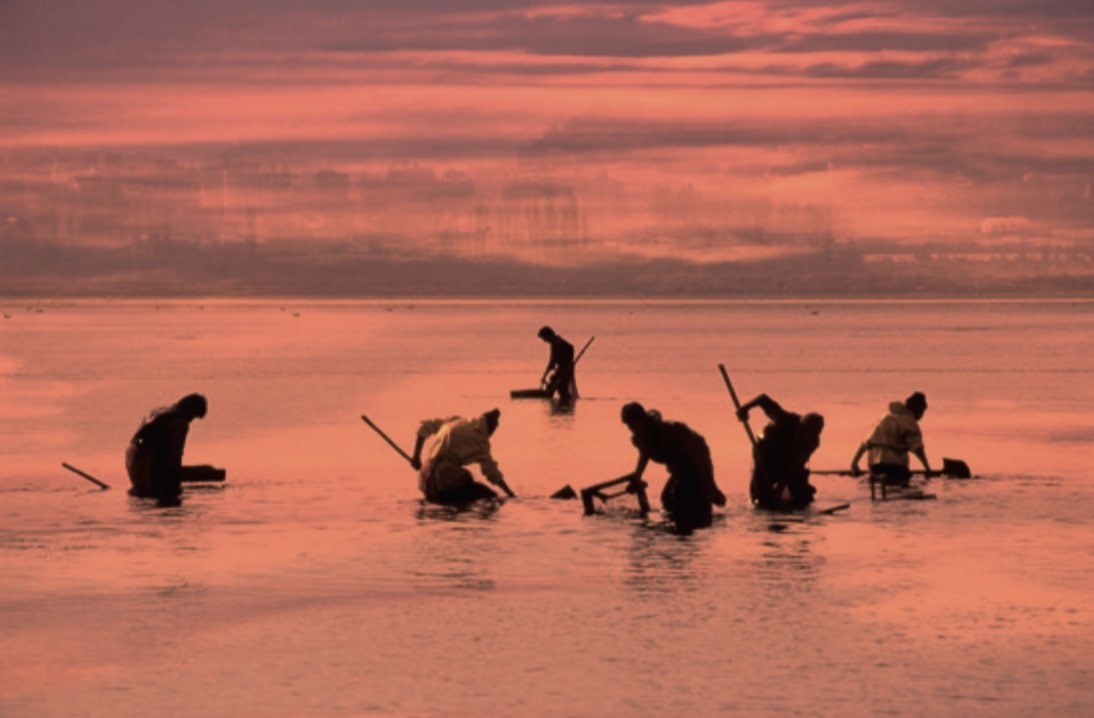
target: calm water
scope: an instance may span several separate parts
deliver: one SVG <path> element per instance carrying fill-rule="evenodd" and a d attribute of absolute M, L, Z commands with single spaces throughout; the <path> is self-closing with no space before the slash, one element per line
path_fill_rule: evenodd
<path fill-rule="evenodd" d="M 1089 715 L 1094 709 L 1094 549 L 1091 447 L 1094 443 L 1094 301 L 992 303 L 145 303 L 11 304 L 0 324 L 0 716 L 74 716 L 641 715 Z M 792 410 L 824 412 L 828 422 L 813 468 L 841 468 L 889 402 L 921 389 L 931 401 L 923 426 L 930 456 L 964 458 L 979 479 L 931 482 L 937 501 L 870 503 L 867 487 L 848 477 L 818 477 L 820 504 L 853 503 L 845 513 L 778 523 L 746 506 L 749 447 L 716 370 L 725 362 L 743 399 L 765 390 Z M 636 461 L 618 408 L 637 399 L 707 436 L 729 504 L 713 528 L 682 540 L 620 508 L 586 519 L 577 504 L 545 498 L 566 483 L 578 488 L 626 473 Z M 410 468 L 358 418 L 365 412 L 408 450 L 421 418 L 494 408 L 503 410 L 494 452 L 519 497 L 495 511 L 453 513 L 420 505 Z M 189 491 L 181 508 L 158 509 L 125 495 L 123 448 L 142 415 L 193 390 L 209 396 L 210 414 L 192 428 L 187 460 L 228 467 L 227 485 Z M 548 322 L 576 344 L 597 336 L 577 372 L 582 398 L 572 414 L 555 413 L 546 402 L 509 400 L 509 389 L 535 386 L 547 356 L 534 331 Z M 104 492 L 61 468 L 64 460 L 114 485 Z M 655 465 L 647 474 L 656 496 L 665 474 Z"/>

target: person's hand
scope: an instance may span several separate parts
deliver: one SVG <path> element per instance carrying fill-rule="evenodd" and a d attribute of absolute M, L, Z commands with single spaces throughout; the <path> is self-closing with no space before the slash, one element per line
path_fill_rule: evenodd
<path fill-rule="evenodd" d="M 853 464 L 850 469 L 851 475 L 856 477 L 862 475 L 863 472 L 857 464 Z"/>
<path fill-rule="evenodd" d="M 744 408 L 740 408 L 736 413 L 737 417 L 739 421 L 746 422 L 749 416 L 748 410 Z"/>
<path fill-rule="evenodd" d="M 410 463 L 412 467 L 416 470 L 420 470 L 422 466 L 420 459 L 417 457 L 413 457 Z"/>
<path fill-rule="evenodd" d="M 629 481 L 625 491 L 633 494 L 645 489 L 647 487 L 647 483 L 637 474 L 630 474 Z"/>

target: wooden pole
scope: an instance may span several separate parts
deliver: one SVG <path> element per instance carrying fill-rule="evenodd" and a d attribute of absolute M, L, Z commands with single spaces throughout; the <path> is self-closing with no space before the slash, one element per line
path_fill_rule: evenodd
<path fill-rule="evenodd" d="M 768 484 L 772 484 L 771 476 L 764 464 L 761 453 L 758 449 L 758 442 L 751 428 L 747 418 L 741 421 L 744 427 L 753 449 L 754 460 L 759 471 L 766 479 Z M 732 400 L 738 413 L 741 409 L 741 404 L 733 386 L 729 376 L 723 364 L 719 364 L 718 367 Z M 781 494 L 783 486 L 780 482 L 774 485 L 777 494 Z"/>
<path fill-rule="evenodd" d="M 67 463 L 61 462 L 62 467 L 91 482 L 99 486 L 103 490 L 111 489 L 109 485 L 90 475 L 78 469 Z"/>
<path fill-rule="evenodd" d="M 576 365 L 580 360 L 593 341 L 595 340 L 595 336 L 591 336 L 587 341 L 575 358 L 572 364 L 571 375 L 571 381 L 574 398 L 578 398 L 579 394 L 576 381 L 576 372 L 575 374 Z"/>
<path fill-rule="evenodd" d="M 739 412 L 741 408 L 741 404 L 726 370 L 723 364 L 719 364 L 718 367 L 728 390 L 736 410 Z M 754 448 L 758 443 L 747 419 L 741 421 L 744 427 L 751 444 Z"/>
<path fill-rule="evenodd" d="M 943 466 L 941 470 L 932 471 L 930 475 L 939 475 L 951 478 L 971 478 L 972 475 L 967 463 L 959 459 L 943 458 Z M 830 469 L 826 470 L 811 470 L 810 474 L 821 475 L 850 476 L 856 476 L 854 472 L 848 469 Z M 914 469 L 909 472 L 913 475 L 929 476 L 925 469 Z M 870 471 L 862 471 L 857 475 L 867 475 Z"/>
<path fill-rule="evenodd" d="M 413 459 L 381 429 L 375 424 L 365 415 L 361 414 L 361 419 L 370 427 L 409 463 L 413 466 Z"/>
<path fill-rule="evenodd" d="M 574 359 L 573 364 L 576 365 L 580 360 L 596 337 L 595 336 L 591 336 Z"/>

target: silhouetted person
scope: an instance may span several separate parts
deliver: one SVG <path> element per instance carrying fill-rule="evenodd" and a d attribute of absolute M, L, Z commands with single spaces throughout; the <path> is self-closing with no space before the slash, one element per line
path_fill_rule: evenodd
<path fill-rule="evenodd" d="M 754 466 L 749 491 L 752 503 L 759 508 L 771 510 L 782 510 L 802 508 L 812 503 L 816 490 L 809 482 L 810 473 L 807 465 L 811 456 L 819 446 L 824 421 L 822 415 L 811 413 L 802 416 L 784 409 L 765 393 L 740 406 L 737 416 L 742 422 L 747 421 L 751 408 L 760 407 L 769 420 L 753 449 Z"/>
<path fill-rule="evenodd" d="M 445 419 L 433 419 L 423 421 L 416 436 L 415 447 L 411 463 L 414 468 L 420 469 L 419 487 L 427 501 L 441 504 L 458 505 L 486 498 L 497 498 L 497 493 L 487 485 L 477 482 L 465 466 L 477 463 L 486 479 L 510 496 L 514 496 L 491 454 L 490 439 L 499 424 L 500 410 L 494 409 L 476 418 L 468 419 L 456 416 Z M 432 436 L 424 467 L 421 460 L 423 444 Z"/>
<path fill-rule="evenodd" d="M 537 336 L 550 345 L 550 352 L 549 359 L 541 380 L 541 385 L 545 387 L 548 397 L 552 396 L 557 392 L 559 401 L 565 403 L 570 402 L 574 395 L 574 349 L 573 345 L 561 337 L 550 326 L 543 326 L 538 332 Z"/>
<path fill-rule="evenodd" d="M 915 392 L 903 402 L 895 401 L 890 403 L 888 414 L 881 419 L 869 437 L 860 445 L 851 462 L 851 471 L 856 475 L 862 473 L 858 463 L 864 454 L 868 454 L 868 465 L 870 473 L 881 478 L 888 484 L 907 485 L 911 476 L 909 453 L 915 454 L 929 477 L 933 473 L 926 455 L 919 422 L 928 407 L 924 393 Z"/>
<path fill-rule="evenodd" d="M 663 421 L 657 411 L 648 411 L 638 402 L 630 402 L 622 408 L 621 419 L 632 433 L 632 442 L 639 451 L 639 459 L 631 481 L 640 481 L 649 461 L 664 464 L 670 474 L 661 495 L 661 502 L 679 534 L 687 534 L 698 528 L 710 526 L 712 519 L 712 505 L 725 506 L 725 496 L 716 486 L 710 451 L 704 438 L 683 423 Z"/>
<path fill-rule="evenodd" d="M 178 505 L 181 495 L 181 483 L 189 477 L 204 477 L 214 472 L 223 475 L 223 471 L 207 465 L 183 466 L 182 461 L 190 424 L 194 419 L 203 418 L 207 412 L 207 401 L 201 394 L 189 394 L 171 406 L 154 410 L 143 422 L 133 436 L 126 453 L 126 469 L 131 482 L 130 493 L 136 496 L 157 499 L 161 505 Z"/>

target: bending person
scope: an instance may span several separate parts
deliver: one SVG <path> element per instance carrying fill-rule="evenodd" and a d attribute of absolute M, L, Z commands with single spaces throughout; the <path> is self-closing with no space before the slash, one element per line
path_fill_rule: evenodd
<path fill-rule="evenodd" d="M 911 475 L 909 454 L 915 454 L 929 477 L 933 474 L 926 454 L 919 422 L 927 408 L 926 396 L 920 392 L 915 392 L 903 402 L 895 401 L 890 403 L 888 413 L 878 423 L 870 436 L 860 445 L 851 462 L 851 472 L 856 475 L 862 474 L 858 463 L 864 454 L 868 454 L 868 466 L 871 474 L 880 478 L 888 484 L 908 485 Z"/>
<path fill-rule="evenodd" d="M 653 461 L 665 465 L 670 475 L 661 494 L 662 504 L 678 533 L 689 534 L 695 529 L 710 526 L 712 522 L 712 505 L 724 506 L 726 499 L 715 483 L 713 465 L 708 445 L 702 436 L 681 422 L 664 422 L 658 412 L 647 410 L 638 402 L 630 402 L 622 408 L 621 419 L 632 433 L 632 442 L 640 453 L 632 481 L 639 482 L 649 462 Z"/>
<path fill-rule="evenodd" d="M 574 372 L 574 349 L 573 345 L 561 337 L 550 326 L 543 326 L 536 335 L 550 345 L 550 353 L 548 362 L 541 379 L 541 384 L 545 389 L 549 398 L 557 392 L 559 401 L 565 403 L 570 402 L 575 394 L 574 387 L 575 383 Z"/>
<path fill-rule="evenodd" d="M 188 480 L 223 478 L 224 471 L 208 465 L 184 466 L 182 461 L 190 424 L 193 420 L 205 417 L 207 412 L 207 400 L 200 394 L 189 394 L 173 405 L 152 411 L 132 437 L 126 453 L 126 468 L 131 484 L 130 493 L 135 496 L 158 499 L 160 505 L 178 505 L 181 499 L 181 482 Z"/>
<path fill-rule="evenodd" d="M 740 406 L 737 416 L 743 422 L 747 422 L 750 409 L 760 407 L 769 420 L 753 448 L 753 470 L 749 491 L 753 506 L 770 510 L 782 510 L 802 508 L 812 503 L 816 490 L 809 482 L 810 471 L 806 466 L 819 444 L 825 421 L 820 414 L 810 413 L 803 416 L 787 411 L 765 393 Z"/>
<path fill-rule="evenodd" d="M 494 409 L 476 418 L 468 419 L 456 416 L 445 419 L 423 420 L 416 436 L 415 446 L 411 463 L 414 468 L 419 470 L 419 487 L 426 500 L 436 503 L 453 505 L 464 504 L 486 498 L 497 498 L 498 494 L 488 486 L 475 480 L 470 471 L 464 466 L 477 463 L 486 479 L 503 490 L 509 496 L 514 496 L 491 454 L 490 439 L 499 424 L 500 410 Z M 426 440 L 432 438 L 424 466 L 421 460 L 422 450 Z"/>

